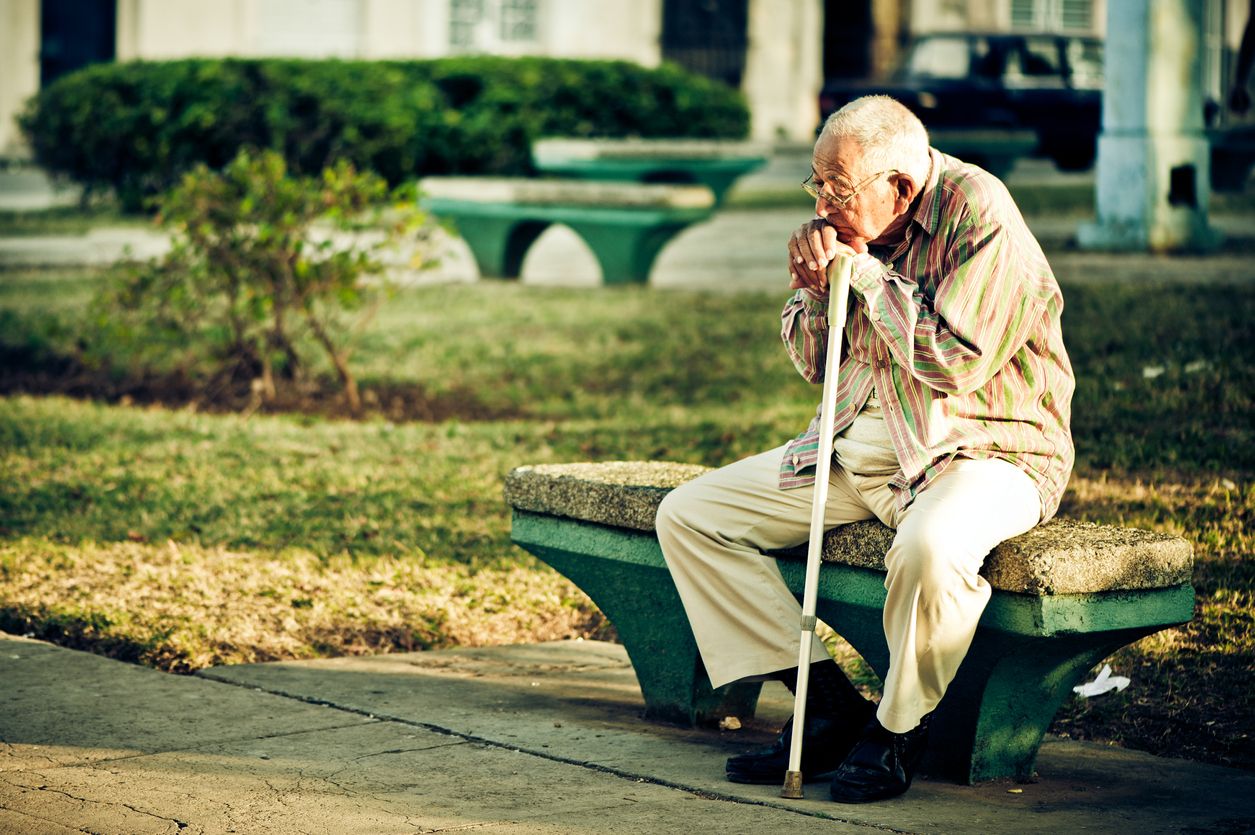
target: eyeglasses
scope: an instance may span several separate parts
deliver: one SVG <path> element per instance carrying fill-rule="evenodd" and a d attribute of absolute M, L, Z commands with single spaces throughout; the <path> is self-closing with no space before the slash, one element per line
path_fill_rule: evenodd
<path fill-rule="evenodd" d="M 813 198 L 823 200 L 829 204 L 839 207 L 844 207 L 856 198 L 861 191 L 881 176 L 888 174 L 897 174 L 902 172 L 895 169 L 888 169 L 872 175 L 866 178 L 854 186 L 852 190 L 846 194 L 838 195 L 823 190 L 815 183 L 815 176 L 813 172 L 806 180 L 801 183 L 801 187 Z"/>

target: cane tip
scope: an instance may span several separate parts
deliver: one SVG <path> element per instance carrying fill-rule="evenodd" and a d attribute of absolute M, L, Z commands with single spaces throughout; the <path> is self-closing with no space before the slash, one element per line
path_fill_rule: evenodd
<path fill-rule="evenodd" d="M 794 799 L 800 799 L 804 798 L 802 773 L 799 771 L 787 771 L 785 777 L 784 783 L 780 793 L 781 798 Z"/>

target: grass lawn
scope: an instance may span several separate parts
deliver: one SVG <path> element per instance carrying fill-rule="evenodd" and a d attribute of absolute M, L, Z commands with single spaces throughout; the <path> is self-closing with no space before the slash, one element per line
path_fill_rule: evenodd
<path fill-rule="evenodd" d="M 219 663 L 607 634 L 607 626 L 588 600 L 561 577 L 511 545 L 501 480 L 516 464 L 596 459 L 662 459 L 718 465 L 778 443 L 803 428 L 818 397 L 793 371 L 776 337 L 779 294 L 703 295 L 642 288 L 563 290 L 485 283 L 406 290 L 389 301 L 358 349 L 357 368 L 376 405 L 395 395 L 442 403 L 441 421 L 333 420 L 309 414 L 222 414 L 197 401 L 179 408 L 16 394 L 0 395 L 0 627 L 179 672 Z M 1110 660 L 1134 684 L 1120 694 L 1069 704 L 1056 720 L 1055 731 L 1249 768 L 1255 767 L 1255 712 L 1250 689 L 1255 651 L 1252 544 L 1255 539 L 1255 285 L 1108 285 L 1066 286 L 1065 330 L 1079 382 L 1073 411 L 1079 463 L 1061 513 L 1073 517 L 1179 533 L 1195 543 L 1198 607 L 1193 623 L 1145 639 Z M 0 360 L 57 370 L 82 333 L 77 317 L 100 279 L 85 272 L 0 272 Z"/>

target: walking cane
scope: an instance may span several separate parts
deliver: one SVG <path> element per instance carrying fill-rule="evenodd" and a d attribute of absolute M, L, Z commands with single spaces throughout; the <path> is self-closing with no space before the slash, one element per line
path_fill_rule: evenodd
<path fill-rule="evenodd" d="M 828 310 L 828 339 L 820 416 L 819 441 L 802 609 L 800 644 L 789 760 L 781 797 L 795 799 L 804 798 L 801 760 L 812 646 L 816 624 L 817 589 L 824 533 L 824 523 L 833 449 L 833 432 L 842 337 L 847 315 L 847 305 L 853 261 L 847 256 L 839 256 L 828 268 L 829 299 Z"/>

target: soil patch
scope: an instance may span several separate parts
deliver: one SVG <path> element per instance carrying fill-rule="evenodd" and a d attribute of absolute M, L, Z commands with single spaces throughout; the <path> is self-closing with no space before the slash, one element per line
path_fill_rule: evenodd
<path fill-rule="evenodd" d="M 433 394 L 419 384 L 378 381 L 360 383 L 363 414 L 353 415 L 337 382 L 326 377 L 297 381 L 277 381 L 275 398 L 263 400 L 247 379 L 230 378 L 196 379 L 181 373 L 154 374 L 118 373 L 90 367 L 73 358 L 51 355 L 22 347 L 0 345 L 0 394 L 58 395 L 124 405 L 157 405 L 172 409 L 189 408 L 209 413 L 299 413 L 335 419 L 366 419 L 381 418 L 395 422 L 491 421 L 527 418 L 526 410 L 484 403 L 474 392 L 461 386 Z"/>

